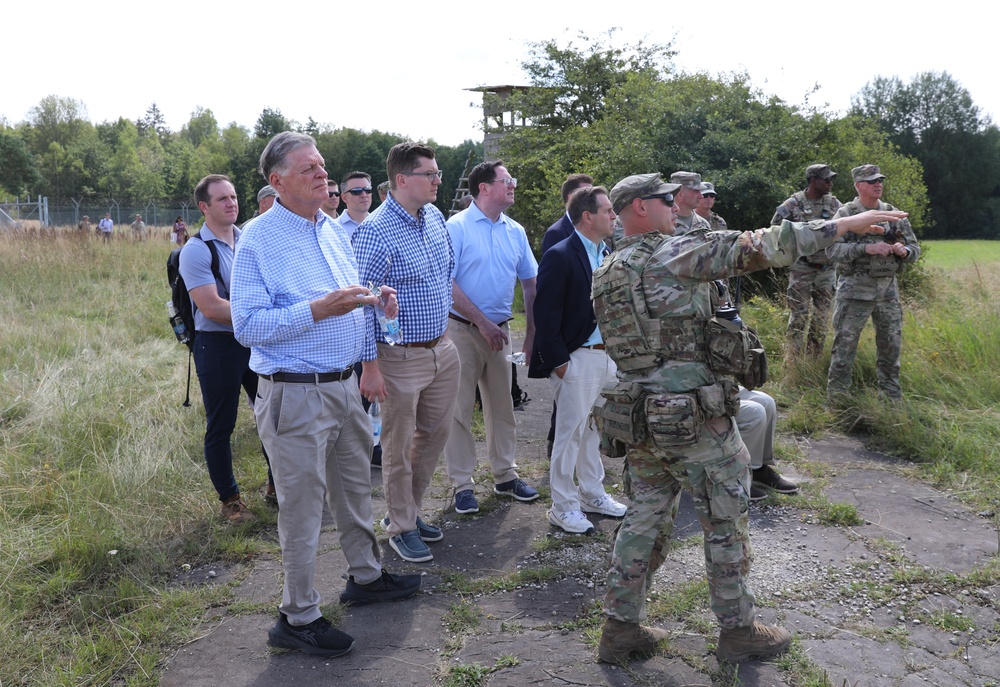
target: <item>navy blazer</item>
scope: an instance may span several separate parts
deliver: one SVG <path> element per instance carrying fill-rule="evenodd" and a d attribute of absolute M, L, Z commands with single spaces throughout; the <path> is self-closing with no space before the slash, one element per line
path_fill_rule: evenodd
<path fill-rule="evenodd" d="M 541 249 L 543 256 L 553 245 L 574 234 L 575 229 L 567 214 L 564 213 L 562 217 L 548 228 L 544 234 Z"/>
<path fill-rule="evenodd" d="M 597 324 L 591 299 L 592 271 L 589 258 L 579 237 L 574 230 L 570 236 L 555 244 L 543 254 L 539 267 L 534 305 L 535 335 L 527 376 L 534 378 L 548 377 L 553 369 L 567 363 L 571 352 L 583 345 L 593 332 Z M 600 244 L 602 255 L 610 253 L 605 245 Z"/>

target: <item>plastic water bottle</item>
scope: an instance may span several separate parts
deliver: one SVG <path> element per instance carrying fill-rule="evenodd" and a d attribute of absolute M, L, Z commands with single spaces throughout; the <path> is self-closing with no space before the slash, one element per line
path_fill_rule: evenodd
<path fill-rule="evenodd" d="M 187 344 L 190 340 L 190 336 L 185 324 L 179 313 L 170 299 L 166 303 L 170 322 L 178 341 L 183 344 Z"/>
<path fill-rule="evenodd" d="M 519 352 L 517 353 L 513 353 L 506 356 L 507 361 L 516 365 L 526 365 L 527 362 L 525 352 Z"/>
<path fill-rule="evenodd" d="M 393 318 L 388 318 L 380 301 L 375 307 L 378 321 L 382 335 L 386 343 L 393 345 L 401 344 L 403 340 L 398 320 L 398 316 Z M 379 287 L 369 286 L 373 295 L 380 298 L 381 292 Z"/>
<path fill-rule="evenodd" d="M 374 441 L 374 445 L 379 445 L 382 426 L 382 420 L 380 404 L 376 401 L 372 401 L 369 407 L 368 413 L 372 428 L 373 437 Z"/>

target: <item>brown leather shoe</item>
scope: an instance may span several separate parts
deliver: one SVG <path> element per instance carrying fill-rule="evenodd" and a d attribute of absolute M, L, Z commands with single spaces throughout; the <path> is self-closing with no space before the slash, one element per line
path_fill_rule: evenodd
<path fill-rule="evenodd" d="M 641 625 L 637 623 L 628 623 L 612 618 L 608 618 L 603 629 L 599 646 L 599 660 L 610 663 L 617 663 L 627 660 L 632 653 L 648 654 L 654 652 L 658 643 L 668 637 L 668 632 L 663 629 Z"/>
<path fill-rule="evenodd" d="M 255 522 L 256 518 L 242 501 L 239 492 L 222 503 L 221 514 L 230 524 L 238 524 Z"/>
<path fill-rule="evenodd" d="M 733 663 L 737 663 L 752 657 L 767 658 L 783 653 L 789 647 L 792 637 L 790 633 L 784 628 L 776 626 L 769 626 L 755 622 L 749 626 L 721 630 L 716 653 L 718 660 Z"/>
<path fill-rule="evenodd" d="M 269 481 L 265 486 L 263 492 L 263 497 L 268 504 L 277 505 L 278 501 L 277 500 L 276 490 L 274 484 Z"/>

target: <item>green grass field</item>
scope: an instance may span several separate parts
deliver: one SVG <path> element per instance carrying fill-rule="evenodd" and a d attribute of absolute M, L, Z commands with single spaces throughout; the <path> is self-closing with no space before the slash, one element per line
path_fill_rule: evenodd
<path fill-rule="evenodd" d="M 156 685 L 163 660 L 192 635 L 207 610 L 232 592 L 228 586 L 190 588 L 175 583 L 185 565 L 250 561 L 262 552 L 275 553 L 273 512 L 251 501 L 259 523 L 235 528 L 222 525 L 201 456 L 203 413 L 195 377 L 191 409 L 182 407 L 187 355 L 167 327 L 165 261 L 171 245 L 164 241 L 140 243 L 79 240 L 70 232 L 57 236 L 0 234 L 0 371 L 0 685 Z M 995 372 L 1000 366 L 1000 287 L 992 263 L 1000 261 L 1000 242 L 930 242 L 925 289 L 906 293 L 902 369 L 905 402 L 886 406 L 875 392 L 875 357 L 870 328 L 862 339 L 855 374 L 856 393 L 850 405 L 832 411 L 824 405 L 827 355 L 815 362 L 789 364 L 782 356 L 786 311 L 783 304 L 759 300 L 747 306 L 745 318 L 757 325 L 772 360 L 772 380 L 766 387 L 782 404 L 782 436 L 844 431 L 861 432 L 872 446 L 912 460 L 914 473 L 982 509 L 1000 510 L 1000 377 Z M 259 490 L 267 476 L 249 413 L 241 413 L 235 439 L 237 479 L 246 491 Z M 797 460 L 792 442 L 783 442 L 784 457 Z"/>

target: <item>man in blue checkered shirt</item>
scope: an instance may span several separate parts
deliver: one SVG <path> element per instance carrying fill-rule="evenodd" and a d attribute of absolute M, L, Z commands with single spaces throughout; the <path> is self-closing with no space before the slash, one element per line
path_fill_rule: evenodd
<path fill-rule="evenodd" d="M 410 597 L 421 587 L 419 575 L 391 575 L 381 567 L 372 517 L 369 459 L 373 438 L 352 368 L 364 349 L 364 308 L 380 302 L 367 287 L 359 285 L 355 260 L 345 233 L 319 208 L 328 197 L 325 164 L 311 136 L 285 131 L 269 141 L 261 156 L 260 171 L 280 196 L 271 209 L 245 225 L 234 261 L 231 285 L 232 320 L 236 338 L 251 349 L 250 367 L 260 375 L 255 411 L 259 436 L 270 457 L 279 501 L 278 531 L 285 577 L 279 619 L 269 632 L 269 645 L 329 657 L 347 654 L 355 641 L 323 618 L 314 579 L 324 499 L 333 513 L 350 575 L 340 602 L 360 604 Z M 386 289 L 383 303 L 391 316 L 397 309 L 393 289 Z"/>
<path fill-rule="evenodd" d="M 368 317 L 361 390 L 367 399 L 383 401 L 382 472 L 388 514 L 384 522 L 390 536 L 389 544 L 400 557 L 411 562 L 426 562 L 434 558 L 426 542 L 440 541 L 444 535 L 440 529 L 424 522 L 420 516 L 422 501 L 449 433 L 458 387 L 461 363 L 455 345 L 446 335 L 454 259 L 444 217 L 433 204 L 442 178 L 432 148 L 407 141 L 391 148 L 386 162 L 391 192 L 384 203 L 359 226 L 353 243 L 363 283 L 384 283 L 396 289 L 399 305 L 399 321 L 402 344 L 389 345 L 378 329 L 374 312 Z"/>

